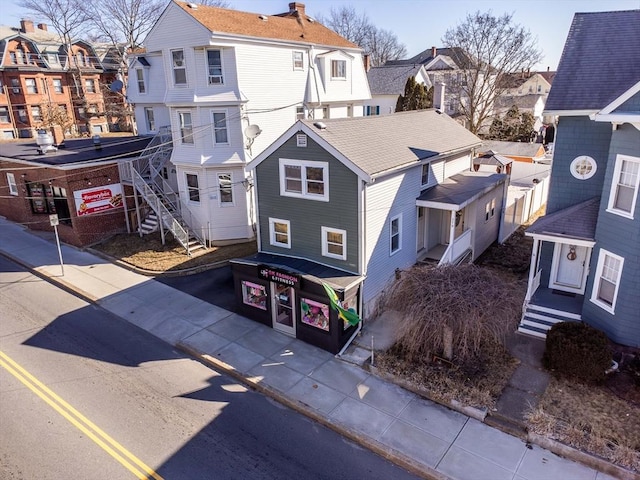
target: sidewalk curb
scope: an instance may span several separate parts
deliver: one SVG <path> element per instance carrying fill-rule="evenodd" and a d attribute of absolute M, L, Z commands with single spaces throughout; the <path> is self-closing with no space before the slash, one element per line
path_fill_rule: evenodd
<path fill-rule="evenodd" d="M 252 389 L 273 399 L 278 402 L 336 432 L 410 472 L 427 480 L 451 480 L 451 478 L 423 464 L 418 463 L 397 450 L 388 447 L 371 438 L 352 429 L 331 421 L 329 418 L 320 414 L 302 402 L 290 399 L 274 388 L 251 379 L 224 362 L 208 354 L 203 354 L 188 345 L 179 342 L 174 346 L 179 350 L 227 375 L 232 377 Z"/>

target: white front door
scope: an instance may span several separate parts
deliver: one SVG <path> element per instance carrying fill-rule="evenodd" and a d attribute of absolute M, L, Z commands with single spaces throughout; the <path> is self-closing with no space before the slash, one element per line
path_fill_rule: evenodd
<path fill-rule="evenodd" d="M 295 337 L 295 297 L 294 299 L 295 291 L 292 287 L 278 283 L 272 282 L 273 302 L 273 306 L 272 310 L 273 314 L 273 328 L 281 332 Z"/>
<path fill-rule="evenodd" d="M 578 246 L 570 244 L 562 244 L 556 243 L 555 246 L 550 279 L 550 287 L 559 290 L 576 293 L 583 294 L 584 292 L 588 267 L 588 263 L 590 248 L 585 246 Z"/>

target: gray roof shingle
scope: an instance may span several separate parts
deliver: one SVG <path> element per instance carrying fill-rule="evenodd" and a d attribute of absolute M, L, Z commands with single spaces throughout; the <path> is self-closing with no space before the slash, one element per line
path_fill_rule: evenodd
<path fill-rule="evenodd" d="M 573 111 L 580 110 L 597 111 L 608 105 L 640 80 L 640 10 L 587 13 L 576 13 L 569 31 L 556 75 L 546 103 L 546 111 Z"/>
<path fill-rule="evenodd" d="M 497 154 L 530 157 L 536 157 L 544 154 L 544 150 L 541 143 L 514 142 L 500 141 L 484 141 L 479 151 L 485 153 L 490 151 Z"/>
<path fill-rule="evenodd" d="M 407 80 L 411 76 L 415 77 L 423 66 L 419 65 L 398 65 L 396 66 L 388 66 L 372 67 L 367 73 L 370 89 L 372 95 L 399 95 L 403 94 Z M 431 82 L 427 77 L 428 83 L 427 88 L 431 87 Z"/>
<path fill-rule="evenodd" d="M 573 239 L 595 240 L 595 234 L 600 200 L 597 196 L 586 201 L 541 217 L 526 231 L 529 234 L 545 234 Z"/>
<path fill-rule="evenodd" d="M 444 153 L 462 151 L 480 145 L 480 139 L 445 114 L 437 113 L 434 109 L 395 113 L 390 115 L 338 119 L 330 119 L 321 121 L 327 127 L 323 129 L 315 127 L 313 121 L 302 121 L 312 130 L 370 176 L 375 177 L 391 170 L 416 164 L 421 160 Z"/>

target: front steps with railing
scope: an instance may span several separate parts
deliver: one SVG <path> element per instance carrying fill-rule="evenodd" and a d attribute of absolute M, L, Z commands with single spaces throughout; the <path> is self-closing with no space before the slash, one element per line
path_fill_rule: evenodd
<path fill-rule="evenodd" d="M 139 226 L 139 232 L 145 235 L 152 233 L 158 230 L 159 226 L 158 218 L 154 211 L 151 211 L 146 217 L 143 222 Z"/>

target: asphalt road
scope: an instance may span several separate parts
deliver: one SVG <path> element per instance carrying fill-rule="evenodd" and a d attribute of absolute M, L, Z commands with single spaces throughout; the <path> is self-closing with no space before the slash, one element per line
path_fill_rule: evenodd
<path fill-rule="evenodd" d="M 165 478 L 170 479 L 407 479 L 416 477 L 305 417 L 268 399 L 175 350 L 165 343 L 94 305 L 88 304 L 0 257 L 0 480 Z"/>

